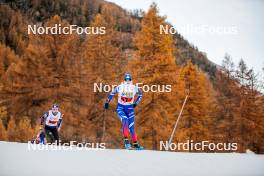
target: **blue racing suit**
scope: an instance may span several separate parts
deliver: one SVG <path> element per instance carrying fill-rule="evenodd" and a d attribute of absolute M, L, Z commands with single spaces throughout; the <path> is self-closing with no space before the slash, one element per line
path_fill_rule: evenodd
<path fill-rule="evenodd" d="M 134 108 L 140 101 L 142 97 L 142 92 L 138 87 L 134 85 L 130 82 L 123 82 L 123 83 L 116 87 L 112 93 L 108 96 L 107 103 L 109 103 L 112 99 L 115 94 L 118 94 L 118 103 L 116 109 L 116 111 L 122 123 L 122 130 L 124 138 L 128 138 L 129 133 L 129 131 L 132 138 L 133 142 L 137 142 L 137 136 L 135 131 L 135 127 L 134 118 L 135 120 Z M 134 102 L 134 99 L 137 94 L 137 98 Z"/>

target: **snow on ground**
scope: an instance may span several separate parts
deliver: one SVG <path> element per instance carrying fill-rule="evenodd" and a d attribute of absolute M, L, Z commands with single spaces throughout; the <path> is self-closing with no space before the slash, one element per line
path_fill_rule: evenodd
<path fill-rule="evenodd" d="M 5 142 L 0 142 L 0 175 L 3 176 L 15 175 L 22 176 L 27 176 L 36 175 L 38 176 L 67 175 L 111 176 L 183 176 L 228 176 L 264 176 L 264 155 L 228 153 L 186 153 L 175 152 L 153 151 L 148 150 L 140 151 L 133 151 L 113 149 L 99 150 L 79 150 L 75 149 L 66 151 L 62 150 L 57 151 L 49 149 L 50 150 L 28 150 L 28 144 Z"/>

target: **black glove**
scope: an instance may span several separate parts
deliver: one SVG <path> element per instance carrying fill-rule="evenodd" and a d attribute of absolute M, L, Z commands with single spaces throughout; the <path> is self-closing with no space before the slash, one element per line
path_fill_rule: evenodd
<path fill-rule="evenodd" d="M 134 103 L 133 106 L 134 108 L 138 105 Z"/>
<path fill-rule="evenodd" d="M 108 109 L 109 105 L 109 103 L 105 103 L 104 108 L 107 109 Z"/>

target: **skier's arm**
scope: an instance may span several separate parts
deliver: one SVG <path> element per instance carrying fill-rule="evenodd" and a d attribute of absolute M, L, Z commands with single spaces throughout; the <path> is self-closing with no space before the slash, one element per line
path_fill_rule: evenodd
<path fill-rule="evenodd" d="M 62 119 L 59 119 L 57 127 L 60 128 L 62 123 Z"/>
<path fill-rule="evenodd" d="M 141 90 L 137 87 L 137 92 L 136 93 L 137 97 L 134 103 L 135 104 L 137 105 L 140 101 L 143 95 Z"/>
<path fill-rule="evenodd" d="M 106 109 L 108 109 L 110 101 L 111 101 L 114 95 L 118 93 L 118 87 L 119 86 L 115 87 L 115 89 L 111 92 L 106 101 L 104 107 Z"/>
<path fill-rule="evenodd" d="M 115 87 L 115 89 L 111 92 L 106 101 L 106 103 L 110 103 L 110 102 L 112 99 L 114 95 L 118 93 L 118 87 L 119 86 Z"/>
<path fill-rule="evenodd" d="M 62 114 L 58 122 L 57 128 L 60 129 L 60 128 L 62 124 L 62 117 L 65 115 L 63 114 Z"/>
<path fill-rule="evenodd" d="M 42 130 L 44 125 L 45 125 L 45 121 L 48 115 L 48 112 L 44 113 L 40 118 L 40 130 Z"/>

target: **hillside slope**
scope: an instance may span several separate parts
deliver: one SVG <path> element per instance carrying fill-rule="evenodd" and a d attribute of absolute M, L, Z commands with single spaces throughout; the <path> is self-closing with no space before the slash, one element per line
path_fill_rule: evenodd
<path fill-rule="evenodd" d="M 192 153 L 183 153 L 152 151 L 132 151 L 108 149 L 104 150 L 82 150 L 82 151 L 75 149 L 67 151 L 38 150 L 29 152 L 27 144 L 6 142 L 0 142 L 0 153 L 1 157 L 0 162 L 0 175 L 28 175 L 26 176 L 33 175 L 84 175 L 131 176 L 150 175 L 154 176 L 163 175 L 201 175 L 205 176 L 230 175 L 234 176 L 239 175 L 252 176 L 263 175 L 264 171 L 262 163 L 264 162 L 264 155 L 225 153 L 220 154 Z"/>
<path fill-rule="evenodd" d="M 165 17 L 159 15 L 159 9 L 157 4 L 153 3 L 147 12 L 134 11 L 130 12 L 113 3 L 102 0 L 33 0 L 24 0 L 10 1 L 4 0 L 0 5 L 0 140 L 9 141 L 26 142 L 39 131 L 40 116 L 51 108 L 52 103 L 58 103 L 63 114 L 63 125 L 59 135 L 63 143 L 72 140 L 97 142 L 102 140 L 104 132 L 103 124 L 106 124 L 105 133 L 105 141 L 109 143 L 111 148 L 121 148 L 123 143 L 120 120 L 116 115 L 116 98 L 112 102 L 109 110 L 104 111 L 103 106 L 111 88 L 121 83 L 124 74 L 130 72 L 133 76 L 133 83 L 142 83 L 148 87 L 158 88 L 158 90 L 145 89 L 142 100 L 136 110 L 136 131 L 141 145 L 148 149 L 154 149 L 158 150 L 160 141 L 168 140 L 187 92 L 189 97 L 181 118 L 174 140 L 182 142 L 189 140 L 199 141 L 208 140 L 213 142 L 238 143 L 239 147 L 238 152 L 245 152 L 247 148 L 257 153 L 264 153 L 264 102 L 263 95 L 258 90 L 262 84 L 262 80 L 257 80 L 258 75 L 241 60 L 235 69 L 230 56 L 226 56 L 221 69 L 207 59 L 206 53 L 202 53 L 179 34 L 172 35 L 160 35 L 159 28 L 161 24 L 169 24 Z M 70 35 L 50 34 L 28 35 L 27 26 L 32 24 L 45 27 L 77 25 L 83 27 L 89 26 L 94 27 L 104 26 L 107 30 L 106 35 Z M 102 85 L 102 90 L 94 89 L 96 85 Z M 166 86 L 172 87 L 171 91 L 165 91 Z"/>
<path fill-rule="evenodd" d="M 117 4 L 102 0 L 68 1 L 63 0 L 53 1 L 54 0 L 41 1 L 37 0 L 33 2 L 25 0 L 11 2 L 9 1 L 4 1 L 8 6 L 8 12 L 15 11 L 22 16 L 24 23 L 43 24 L 55 15 L 59 15 L 64 20 L 71 24 L 75 24 L 79 26 L 85 27 L 91 24 L 97 14 L 101 14 L 105 13 L 109 18 L 108 20 L 114 23 L 116 29 L 121 32 L 120 41 L 123 49 L 135 49 L 131 38 L 136 32 L 140 30 L 142 17 L 144 13 L 140 10 L 136 9 L 132 11 L 128 11 L 124 9 Z M 189 58 L 212 78 L 215 77 L 216 65 L 208 59 L 205 53 L 198 50 L 196 46 L 190 43 L 180 34 L 176 33 L 174 36 L 174 44 L 178 51 L 175 54 L 178 64 L 185 64 Z M 12 21 L 8 13 L 3 13 L 3 15 L 6 19 L 0 27 L 2 26 L 4 31 L 8 32 L 7 26 L 12 26 L 10 25 L 6 25 Z M 12 39 L 0 37 L 0 41 L 14 49 Z M 24 40 L 28 40 L 28 34 L 24 33 Z"/>

